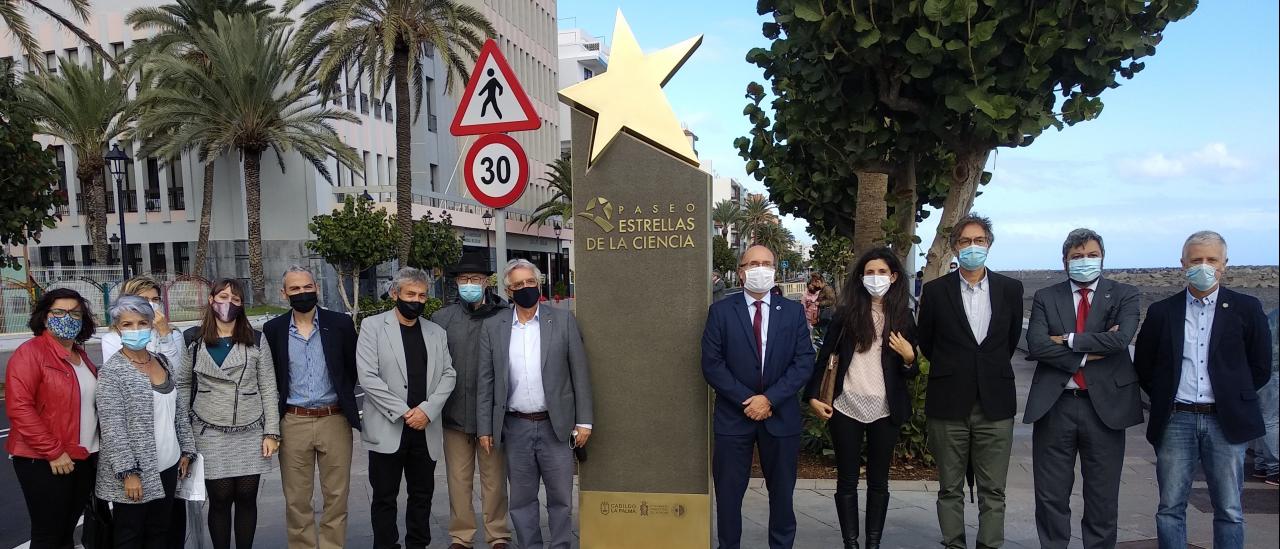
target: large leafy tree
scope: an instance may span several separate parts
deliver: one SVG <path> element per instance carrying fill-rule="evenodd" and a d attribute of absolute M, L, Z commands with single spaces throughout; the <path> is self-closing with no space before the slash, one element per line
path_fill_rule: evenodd
<path fill-rule="evenodd" d="M 1065 0 L 1029 3 L 1018 0 L 951 0 L 840 2 L 832 0 L 760 0 L 757 11 L 774 17 L 762 29 L 773 45 L 748 52 L 748 59 L 762 68 L 772 83 L 776 121 L 772 127 L 759 103 L 764 89 L 748 90 L 754 101 L 746 110 L 759 131 L 738 143 L 754 176 L 783 183 L 770 189 L 784 210 L 834 227 L 848 222 L 847 212 L 819 206 L 856 195 L 853 172 L 881 163 L 889 174 L 914 161 L 923 202 L 944 186 L 943 215 L 927 256 L 926 278 L 933 278 L 945 268 L 947 237 L 956 220 L 969 211 L 985 177 L 983 167 L 994 148 L 1026 146 L 1048 127 L 1059 128 L 1095 118 L 1103 108 L 1098 95 L 1144 68 L 1141 58 L 1153 55 L 1167 25 L 1192 13 L 1195 0 L 1158 0 L 1147 2 L 1084 2 Z M 918 164 L 925 161 L 937 163 L 929 169 Z"/>
<path fill-rule="evenodd" d="M 572 163 L 566 156 L 555 160 L 547 165 L 548 169 L 547 175 L 541 178 L 553 192 L 552 196 L 546 201 L 536 207 L 529 222 L 526 223 L 526 228 L 536 225 L 544 225 L 549 221 L 555 219 L 569 220 L 573 218 L 572 197 Z"/>
<path fill-rule="evenodd" d="M 46 5 L 46 2 L 34 0 L 0 0 L 0 21 L 18 43 L 24 54 L 41 70 L 45 70 L 45 56 L 27 20 L 25 10 L 30 9 L 52 18 L 63 29 L 73 34 L 92 49 L 103 59 L 115 67 L 116 61 L 91 35 L 81 28 L 72 20 Z M 70 7 L 74 17 L 83 23 L 89 23 L 90 0 L 65 0 L 66 4 Z"/>
<path fill-rule="evenodd" d="M 37 126 L 20 110 L 15 108 L 16 94 L 12 75 L 5 66 L 0 68 L 0 109 L 0 188 L 4 189 L 5 197 L 0 203 L 0 267 L 18 268 L 18 259 L 9 254 L 10 246 L 24 246 L 31 240 L 39 242 L 39 233 L 46 228 L 54 228 L 58 216 L 55 209 L 67 203 L 67 196 L 56 189 L 58 177 L 54 155 L 33 139 Z"/>
<path fill-rule="evenodd" d="M 137 42 L 130 48 L 128 63 L 130 71 L 138 64 L 145 64 L 152 56 L 164 53 L 171 53 L 209 69 L 209 57 L 194 45 L 194 35 L 202 27 L 214 27 L 216 14 L 226 15 L 249 14 L 274 24 L 287 24 L 288 18 L 271 15 L 275 8 L 264 0 L 176 0 L 173 4 L 135 9 L 128 14 L 125 21 L 136 30 L 153 32 L 147 41 Z M 212 217 L 216 156 L 199 158 L 204 163 L 201 208 L 197 244 L 192 272 L 203 276 L 206 264 Z M 144 152 L 162 148 L 177 150 L 192 143 L 184 143 L 177 147 L 172 146 L 173 132 L 168 120 L 147 121 L 146 126 L 160 130 L 157 134 L 145 136 Z M 168 82 L 163 85 L 178 86 L 181 82 Z M 149 117 L 149 113 L 143 112 L 140 116 Z"/>
<path fill-rule="evenodd" d="M 393 233 L 392 224 L 386 211 L 373 205 L 372 201 L 356 198 L 348 194 L 341 208 L 330 213 L 313 217 L 307 228 L 316 237 L 307 243 L 307 248 L 333 266 L 338 275 L 339 294 L 348 311 L 353 314 L 359 312 L 359 280 L 361 272 L 391 259 L 394 254 L 396 239 Z M 347 292 L 349 284 L 351 288 L 350 297 Z"/>
<path fill-rule="evenodd" d="M 328 108 L 314 80 L 305 78 L 291 57 L 288 36 L 282 29 L 249 15 L 216 15 L 214 27 L 202 27 L 192 35 L 192 46 L 205 54 L 207 66 L 172 51 L 153 56 L 147 66 L 159 83 L 171 83 L 143 90 L 137 101 L 150 113 L 138 126 L 141 135 L 172 134 L 168 142 L 156 150 L 162 156 L 176 156 L 189 143 L 201 158 L 211 158 L 225 150 L 235 150 L 241 154 L 246 192 L 250 270 L 255 304 L 265 303 L 265 280 L 263 270 L 261 219 L 261 162 L 264 151 L 272 150 L 283 173 L 285 152 L 295 151 L 312 164 L 323 178 L 331 179 L 325 160 L 334 156 L 342 164 L 360 172 L 361 162 L 355 152 L 340 139 L 331 123 L 337 121 L 360 122 L 352 113 Z M 155 127 L 168 122 L 169 129 Z"/>
<path fill-rule="evenodd" d="M 119 70 L 108 76 L 101 60 L 85 65 L 64 62 L 57 73 L 35 73 L 24 80 L 19 92 L 21 109 L 37 121 L 38 132 L 61 139 L 74 151 L 77 162 L 76 174 L 81 190 L 87 195 L 86 220 L 96 263 L 105 265 L 108 260 L 108 245 L 106 233 L 106 186 L 104 181 L 105 155 L 109 142 L 121 137 L 129 131 L 135 112 L 128 95 L 129 82 Z"/>
<path fill-rule="evenodd" d="M 299 34 L 298 59 L 310 64 L 310 71 L 326 93 L 333 89 L 345 70 L 354 70 L 356 82 L 366 73 L 371 76 L 372 90 L 393 88 L 396 110 L 396 218 L 399 233 L 398 258 L 402 266 L 410 261 L 412 239 L 411 120 L 407 113 L 420 114 L 424 89 L 423 64 L 434 52 L 442 57 L 447 72 L 446 89 L 451 92 L 458 80 L 465 81 L 485 39 L 495 35 L 494 28 L 481 11 L 456 0 L 319 0 L 303 14 Z M 289 0 L 282 9 L 287 12 L 297 6 L 301 0 Z M 410 87 L 414 94 L 411 102 Z"/>
<path fill-rule="evenodd" d="M 720 273 L 723 277 L 734 272 L 737 267 L 737 256 L 730 247 L 726 238 L 720 235 L 713 236 L 713 249 L 712 266 L 713 272 Z"/>
<path fill-rule="evenodd" d="M 439 221 L 435 221 L 432 215 L 429 211 L 424 217 L 414 221 L 411 253 L 408 266 L 427 270 L 437 277 L 441 269 L 454 264 L 461 258 L 463 247 L 462 238 L 453 228 L 452 219 L 448 212 L 443 213 Z"/>

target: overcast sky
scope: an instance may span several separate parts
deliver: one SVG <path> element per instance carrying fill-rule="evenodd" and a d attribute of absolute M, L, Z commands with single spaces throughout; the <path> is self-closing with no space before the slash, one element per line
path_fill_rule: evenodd
<path fill-rule="evenodd" d="M 1152 267 L 1176 265 L 1183 239 L 1193 231 L 1206 228 L 1220 231 L 1229 242 L 1231 264 L 1277 264 L 1280 246 L 1280 179 L 1277 132 L 1280 121 L 1278 72 L 1277 3 L 1236 0 L 1203 1 L 1194 15 L 1170 26 L 1156 56 L 1145 59 L 1147 69 L 1102 96 L 1106 108 L 1099 119 L 1058 131 L 1050 129 L 1028 148 L 998 150 L 987 165 L 995 177 L 976 200 L 974 210 L 992 218 L 997 238 L 988 263 L 995 269 L 1061 268 L 1061 242 L 1071 228 L 1092 227 L 1105 238 L 1108 267 Z M 752 2 L 744 0 L 623 0 L 564 0 L 558 3 L 560 29 L 579 27 L 607 40 L 612 32 L 615 10 L 621 7 L 643 49 L 656 50 L 701 33 L 705 35 L 702 46 L 665 88 L 678 117 L 700 136 L 699 153 L 721 174 L 737 178 L 753 192 L 764 192 L 763 184 L 747 177 L 731 141 L 751 129 L 742 112 L 746 83 L 763 78 L 760 70 L 743 60 L 750 47 L 767 46 Z M 936 215 L 919 228 L 927 246 L 935 229 Z M 784 220 L 797 235 L 807 240 L 802 219 Z"/>

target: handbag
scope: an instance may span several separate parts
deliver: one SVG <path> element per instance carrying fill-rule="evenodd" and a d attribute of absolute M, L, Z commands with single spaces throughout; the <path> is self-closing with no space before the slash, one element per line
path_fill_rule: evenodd
<path fill-rule="evenodd" d="M 837 375 L 840 356 L 840 346 L 845 330 L 842 326 L 832 350 L 829 355 L 827 363 L 820 383 L 819 400 L 826 405 L 831 406 L 834 400 L 837 381 Z"/>

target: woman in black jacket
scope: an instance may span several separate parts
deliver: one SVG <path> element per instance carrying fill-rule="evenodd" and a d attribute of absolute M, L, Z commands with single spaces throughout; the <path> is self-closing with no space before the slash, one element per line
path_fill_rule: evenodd
<path fill-rule="evenodd" d="M 912 413 L 906 382 L 917 374 L 915 346 L 915 323 L 909 305 L 909 280 L 894 252 L 887 248 L 876 248 L 864 254 L 850 273 L 843 289 L 838 310 L 834 314 L 805 394 L 814 412 L 828 423 L 835 449 L 838 477 L 835 499 L 844 548 L 857 549 L 859 529 L 857 486 L 864 438 L 867 445 L 867 487 L 866 540 L 868 549 L 879 549 L 889 500 L 888 483 L 889 465 L 901 426 Z M 820 401 L 823 373 L 833 351 L 839 356 L 832 404 Z"/>

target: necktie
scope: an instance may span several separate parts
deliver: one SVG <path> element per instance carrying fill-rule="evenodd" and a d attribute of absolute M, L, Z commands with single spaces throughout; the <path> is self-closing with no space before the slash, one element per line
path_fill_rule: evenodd
<path fill-rule="evenodd" d="M 761 360 L 761 390 L 763 390 L 763 356 L 762 333 L 762 313 L 761 309 L 764 301 L 758 300 L 753 303 L 755 309 L 753 323 L 754 335 L 757 348 L 757 353 Z"/>
<path fill-rule="evenodd" d="M 1081 296 L 1080 302 L 1077 307 L 1076 318 L 1076 325 L 1075 334 L 1084 333 L 1087 319 L 1090 309 L 1089 297 L 1090 290 L 1086 288 L 1078 289 Z M 1079 389 L 1083 390 L 1087 389 L 1082 365 L 1073 375 L 1073 380 Z"/>

